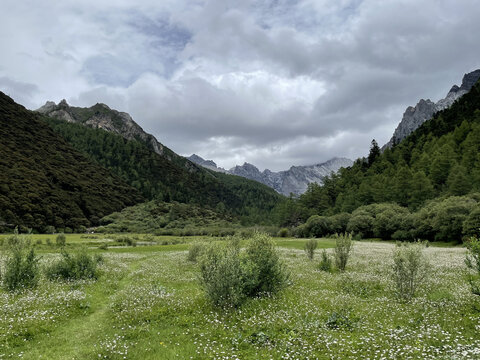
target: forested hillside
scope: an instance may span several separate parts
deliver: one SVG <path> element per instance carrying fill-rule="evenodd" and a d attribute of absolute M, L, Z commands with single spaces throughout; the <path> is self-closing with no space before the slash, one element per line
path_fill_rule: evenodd
<path fill-rule="evenodd" d="M 101 217 L 113 212 L 142 201 L 140 193 L 104 168 L 92 162 L 66 142 L 62 137 L 55 133 L 39 115 L 26 109 L 4 94 L 0 93 L 0 227 L 5 230 L 15 224 L 45 232 L 49 225 L 61 230 L 67 227 L 75 230 L 92 225 L 96 225 Z"/>
<path fill-rule="evenodd" d="M 366 205 L 385 203 L 395 204 L 402 207 L 408 213 L 423 214 L 436 207 L 438 211 L 430 212 L 430 219 L 443 208 L 450 208 L 449 213 L 456 219 L 444 218 L 443 221 L 460 224 L 449 234 L 441 235 L 439 229 L 417 230 L 423 228 L 421 223 L 404 224 L 393 226 L 395 230 L 387 232 L 390 237 L 396 230 L 405 232 L 396 234 L 399 238 L 416 236 L 435 239 L 458 239 L 464 219 L 479 208 L 478 197 L 473 193 L 480 192 L 480 86 L 478 82 L 469 93 L 465 95 L 450 108 L 438 113 L 399 144 L 381 153 L 376 143 L 372 142 L 369 157 L 357 160 L 352 167 L 342 170 L 337 174 L 325 179 L 323 186 L 311 185 L 306 193 L 301 196 L 298 201 L 293 200 L 280 206 L 277 210 L 280 221 L 285 224 L 296 224 L 306 221 L 310 215 L 322 215 L 349 214 Z M 380 235 L 373 232 L 373 228 L 366 234 L 350 224 L 349 230 L 360 232 L 365 236 Z M 469 194 L 471 196 L 449 201 L 449 196 L 463 196 Z M 339 229 L 347 230 L 348 219 Z M 427 202 L 435 198 L 435 204 Z M 369 224 L 368 219 L 363 218 L 364 223 Z M 466 201 L 466 208 L 461 206 Z"/>
<path fill-rule="evenodd" d="M 251 223 L 257 221 L 264 222 L 269 220 L 271 210 L 277 203 L 281 197 L 272 189 L 262 184 L 236 176 L 220 174 L 202 168 L 179 156 L 168 156 L 169 149 L 165 147 L 163 156 L 151 150 L 146 143 L 142 141 L 128 140 L 119 135 L 100 129 L 89 128 L 82 125 L 45 117 L 48 122 L 54 130 L 68 141 L 73 147 L 101 165 L 109 169 L 128 183 L 139 190 L 147 199 L 155 199 L 167 202 L 174 201 L 207 207 L 221 213 L 227 213 L 242 217 L 244 222 Z"/>

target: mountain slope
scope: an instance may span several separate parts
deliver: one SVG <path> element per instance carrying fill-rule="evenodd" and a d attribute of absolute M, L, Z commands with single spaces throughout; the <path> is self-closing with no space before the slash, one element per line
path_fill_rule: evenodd
<path fill-rule="evenodd" d="M 435 103 L 428 99 L 427 100 L 421 99 L 415 107 L 409 106 L 403 115 L 402 119 L 389 142 L 383 146 L 383 149 L 390 148 L 395 144 L 397 144 L 410 134 L 426 121 L 432 118 L 434 114 L 439 111 L 447 109 L 457 100 L 470 91 L 473 86 L 480 78 L 480 69 L 474 71 L 464 75 L 461 86 L 453 85 L 445 98 Z"/>
<path fill-rule="evenodd" d="M 73 122 L 45 117 L 46 120 L 56 132 L 66 139 L 73 147 L 101 165 L 106 167 L 136 188 L 148 199 L 159 199 L 167 202 L 174 201 L 202 206 L 226 211 L 232 214 L 243 216 L 262 214 L 267 220 L 270 210 L 274 207 L 280 196 L 267 187 L 249 180 L 240 178 L 243 185 L 257 190 L 265 201 L 257 201 L 252 207 L 247 205 L 254 197 L 259 198 L 253 191 L 246 193 L 241 192 L 239 188 L 216 173 L 203 168 L 176 154 L 165 146 L 161 155 L 156 153 L 148 144 L 141 140 L 127 140 L 124 136 L 104 130 L 100 128 L 86 126 L 82 123 Z"/>
<path fill-rule="evenodd" d="M 91 162 L 83 155 L 71 147 L 62 137 L 58 136 L 40 116 L 15 103 L 11 98 L 0 92 L 0 224 L 21 225 L 43 231 L 49 225 L 59 228 L 69 227 L 75 229 L 81 226 L 97 225 L 99 218 L 108 214 L 139 202 L 142 198 L 137 191 L 103 168 Z"/>
<path fill-rule="evenodd" d="M 350 167 L 354 162 L 345 158 L 334 158 L 324 163 L 307 166 L 292 166 L 289 170 L 277 172 L 273 172 L 267 169 L 260 173 L 258 168 L 251 164 L 245 163 L 241 166 L 237 166 L 227 171 L 221 168 L 218 168 L 212 160 L 205 160 L 194 154 L 187 159 L 207 168 L 220 172 L 225 172 L 260 182 L 274 189 L 278 192 L 287 196 L 292 193 L 296 195 L 304 193 L 307 189 L 310 183 L 315 183 L 322 184 L 324 177 L 336 172 L 342 167 Z"/>
<path fill-rule="evenodd" d="M 450 195 L 458 196 L 480 191 L 480 83 L 476 83 L 468 93 L 463 96 L 449 108 L 435 114 L 431 120 L 425 122 L 399 144 L 391 149 L 387 149 L 370 162 L 365 159 L 358 159 L 351 168 L 341 170 L 339 174 L 326 179 L 323 187 L 313 186 L 300 198 L 300 202 L 305 208 L 314 209 L 317 214 L 332 214 L 342 212 L 350 212 L 361 206 L 375 203 L 392 202 L 414 209 L 421 207 L 427 200 Z"/>

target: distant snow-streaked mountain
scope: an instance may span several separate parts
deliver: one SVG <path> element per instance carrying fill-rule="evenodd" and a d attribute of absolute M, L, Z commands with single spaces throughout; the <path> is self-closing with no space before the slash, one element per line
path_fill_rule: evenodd
<path fill-rule="evenodd" d="M 406 110 L 401 121 L 395 131 L 392 137 L 388 143 L 384 145 L 382 149 L 390 148 L 395 144 L 397 144 L 410 134 L 426 121 L 432 118 L 436 112 L 449 108 L 454 102 L 467 93 L 480 78 L 480 69 L 474 71 L 464 75 L 461 86 L 453 85 L 445 98 L 435 103 L 428 99 L 427 100 L 421 99 L 415 107 L 410 106 Z"/>
<path fill-rule="evenodd" d="M 351 166 L 353 161 L 346 158 L 334 158 L 324 163 L 307 166 L 292 166 L 289 170 L 277 172 L 273 172 L 267 169 L 262 172 L 255 166 L 246 162 L 241 166 L 236 166 L 227 171 L 226 169 L 220 168 L 211 160 L 206 160 L 194 154 L 188 158 L 189 160 L 214 171 L 224 172 L 257 181 L 266 185 L 274 189 L 278 192 L 287 196 L 291 193 L 298 195 L 306 191 L 309 184 L 315 182 L 321 184 L 323 183 L 323 178 L 333 172 L 337 172 L 340 168 Z"/>

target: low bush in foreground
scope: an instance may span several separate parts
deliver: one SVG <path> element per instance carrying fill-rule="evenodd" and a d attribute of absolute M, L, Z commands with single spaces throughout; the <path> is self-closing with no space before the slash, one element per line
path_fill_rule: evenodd
<path fill-rule="evenodd" d="M 31 288 L 35 287 L 37 285 L 39 272 L 38 265 L 38 259 L 31 245 L 30 239 L 23 235 L 19 235 L 17 229 L 15 229 L 15 234 L 7 239 L 7 255 L 2 282 L 5 289 L 12 291 L 20 289 Z"/>
<path fill-rule="evenodd" d="M 330 257 L 327 253 L 325 249 L 322 252 L 320 261 L 318 266 L 319 270 L 329 272 L 331 272 L 333 267 L 332 259 Z"/>
<path fill-rule="evenodd" d="M 267 234 L 255 233 L 247 245 L 245 251 L 241 251 L 238 237 L 230 239 L 226 245 L 215 243 L 207 247 L 200 261 L 201 280 L 207 296 L 213 304 L 223 307 L 238 307 L 246 298 L 275 293 L 285 286 L 289 275 L 280 259 L 278 253 L 272 240 Z"/>
<path fill-rule="evenodd" d="M 304 249 L 307 256 L 310 260 L 313 260 L 315 249 L 316 249 L 318 245 L 318 241 L 315 239 L 309 239 L 305 244 Z"/>
<path fill-rule="evenodd" d="M 48 279 L 53 280 L 59 279 L 64 280 L 93 279 L 98 278 L 97 263 L 101 261 L 101 258 L 87 254 L 85 250 L 82 250 L 72 255 L 63 250 L 62 254 L 62 258 L 48 267 L 46 269 L 45 273 Z"/>
<path fill-rule="evenodd" d="M 334 251 L 335 257 L 335 265 L 340 271 L 344 271 L 345 269 L 353 247 L 352 234 L 350 233 L 345 233 L 336 236 L 335 253 Z"/>
<path fill-rule="evenodd" d="M 418 288 L 425 279 L 428 265 L 423 252 L 424 248 L 424 245 L 420 243 L 404 243 L 402 244 L 398 244 L 394 251 L 393 256 L 394 263 L 393 266 L 393 279 L 395 284 L 397 295 L 401 300 L 408 301 L 414 297 Z"/>

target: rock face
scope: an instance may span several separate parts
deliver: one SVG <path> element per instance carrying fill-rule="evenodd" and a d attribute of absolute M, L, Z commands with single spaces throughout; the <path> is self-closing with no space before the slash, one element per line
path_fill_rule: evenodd
<path fill-rule="evenodd" d="M 164 155 L 164 148 L 162 144 L 158 142 L 154 136 L 145 132 L 132 118 L 128 113 L 118 111 L 111 109 L 105 104 L 99 103 L 89 108 L 72 107 L 67 104 L 66 100 L 62 100 L 58 105 L 51 101 L 47 101 L 45 105 L 38 109 L 36 111 L 51 117 L 64 120 L 68 122 L 79 123 L 94 128 L 100 128 L 120 135 L 128 140 L 137 140 L 145 142 L 156 154 Z"/>
<path fill-rule="evenodd" d="M 291 193 L 298 195 L 303 193 L 307 190 L 308 184 L 315 182 L 321 184 L 325 176 L 329 175 L 333 172 L 337 172 L 342 167 L 347 167 L 353 164 L 352 160 L 344 158 L 334 158 L 324 163 L 307 166 L 292 166 L 289 170 L 277 172 L 273 172 L 267 169 L 262 172 L 255 166 L 246 162 L 241 166 L 236 166 L 227 171 L 222 168 L 218 168 L 214 162 L 210 160 L 205 160 L 195 154 L 187 158 L 191 161 L 215 171 L 219 171 L 243 177 L 260 182 L 274 189 L 278 192 L 287 196 Z"/>
<path fill-rule="evenodd" d="M 480 78 L 480 69 L 464 75 L 461 86 L 454 85 L 450 90 L 445 98 L 435 103 L 428 99 L 427 100 L 421 99 L 415 107 L 410 106 L 406 110 L 401 121 L 395 131 L 392 137 L 388 143 L 384 145 L 382 149 L 389 148 L 401 141 L 426 121 L 432 118 L 435 113 L 448 108 L 457 100 L 462 96 L 470 91 L 473 86 Z"/>
<path fill-rule="evenodd" d="M 228 173 L 225 169 L 216 166 L 218 165 L 213 161 L 211 160 L 205 160 L 199 156 L 195 154 L 193 154 L 189 157 L 187 157 L 188 160 L 201 166 L 206 168 L 217 172 Z"/>

